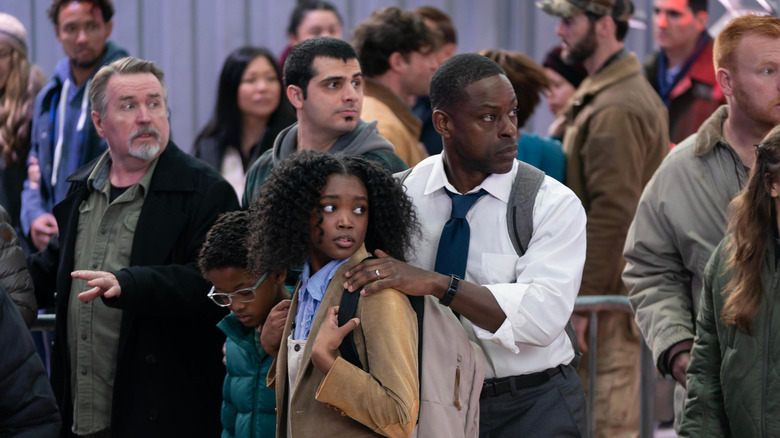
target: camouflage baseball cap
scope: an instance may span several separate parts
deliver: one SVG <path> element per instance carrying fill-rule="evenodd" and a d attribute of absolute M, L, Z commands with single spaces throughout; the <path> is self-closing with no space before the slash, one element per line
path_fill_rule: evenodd
<path fill-rule="evenodd" d="M 589 12 L 601 16 L 610 16 L 617 21 L 629 21 L 633 12 L 633 5 L 631 0 L 543 0 L 535 4 L 546 13 L 550 15 L 567 18 L 572 17 L 580 13 Z"/>

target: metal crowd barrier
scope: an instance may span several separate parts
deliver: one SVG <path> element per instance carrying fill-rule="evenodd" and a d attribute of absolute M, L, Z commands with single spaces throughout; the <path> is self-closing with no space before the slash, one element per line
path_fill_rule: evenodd
<path fill-rule="evenodd" d="M 30 329 L 30 331 L 54 331 L 55 327 L 55 314 L 39 314 L 35 323 Z"/>
<path fill-rule="evenodd" d="M 582 296 L 577 298 L 575 302 L 575 312 L 590 313 L 589 336 L 588 376 L 587 421 L 587 426 L 591 437 L 595 437 L 594 405 L 595 401 L 595 387 L 597 350 L 598 312 L 605 311 L 623 311 L 633 316 L 633 311 L 627 297 L 610 295 L 601 296 Z M 639 434 L 640 438 L 653 438 L 654 365 L 652 355 L 640 333 L 640 424 Z"/>

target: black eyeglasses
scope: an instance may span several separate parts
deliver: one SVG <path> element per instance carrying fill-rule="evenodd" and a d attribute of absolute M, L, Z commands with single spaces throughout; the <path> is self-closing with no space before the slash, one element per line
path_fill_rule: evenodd
<path fill-rule="evenodd" d="M 207 295 L 216 305 L 223 307 L 228 307 L 232 302 L 234 296 L 241 302 L 246 303 L 253 302 L 256 298 L 256 293 L 255 291 L 264 280 L 268 273 L 262 275 L 255 285 L 252 287 L 238 290 L 231 293 L 219 293 L 215 292 L 215 288 L 213 285 L 212 287 Z"/>

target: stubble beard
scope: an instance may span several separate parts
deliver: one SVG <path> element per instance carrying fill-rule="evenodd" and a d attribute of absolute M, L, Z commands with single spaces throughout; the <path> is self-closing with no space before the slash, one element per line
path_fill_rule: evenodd
<path fill-rule="evenodd" d="M 780 124 L 780 116 L 777 115 L 775 105 L 779 102 L 773 102 L 770 108 L 764 109 L 754 102 L 752 98 L 749 96 L 740 80 L 735 77 L 734 85 L 733 89 L 736 106 L 749 118 L 759 124 L 765 125 L 767 134 L 775 125 Z"/>

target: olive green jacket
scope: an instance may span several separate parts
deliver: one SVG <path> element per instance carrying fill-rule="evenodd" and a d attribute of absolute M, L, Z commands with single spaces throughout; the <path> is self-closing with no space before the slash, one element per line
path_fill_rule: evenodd
<path fill-rule="evenodd" d="M 780 344 L 780 304 L 778 300 L 778 278 L 780 274 L 776 266 L 774 241 L 770 237 L 762 268 L 762 280 L 764 288 L 759 309 L 751 325 L 752 336 L 732 325 L 725 324 L 721 317 L 722 309 L 729 295 L 723 293 L 726 285 L 733 275 L 733 271 L 725 266 L 729 254 L 725 246 L 730 238 L 725 238 L 718 247 L 706 268 L 697 324 L 697 333 L 687 374 L 688 396 L 686 400 L 680 437 L 714 438 L 719 437 L 780 437 L 780 396 L 780 374 Z"/>

